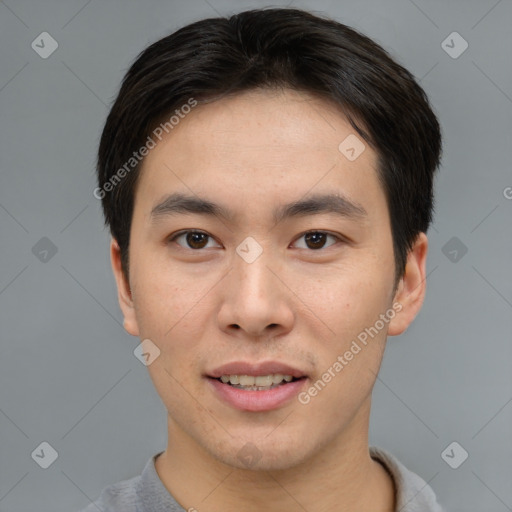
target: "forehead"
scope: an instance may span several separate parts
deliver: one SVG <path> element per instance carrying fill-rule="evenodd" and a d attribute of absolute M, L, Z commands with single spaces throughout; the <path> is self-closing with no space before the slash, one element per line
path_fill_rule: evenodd
<path fill-rule="evenodd" d="M 157 143 L 144 159 L 135 202 L 152 199 L 153 205 L 165 195 L 177 190 L 206 197 L 230 197 L 231 203 L 246 209 L 258 201 L 268 204 L 284 203 L 283 193 L 292 201 L 320 189 L 340 193 L 348 198 L 358 196 L 357 203 L 362 196 L 373 202 L 384 199 L 377 177 L 375 152 L 356 132 L 340 111 L 331 104 L 306 94 L 288 90 L 278 91 L 262 91 L 258 90 L 240 94 L 210 103 L 196 106 L 190 113 L 182 117 L 177 125 Z"/>
<path fill-rule="evenodd" d="M 165 139 L 170 139 L 170 135 L 180 139 L 180 143 L 197 146 L 204 140 L 209 147 L 204 150 L 216 149 L 218 153 L 233 155 L 252 150 L 281 149 L 280 153 L 275 150 L 272 156 L 273 160 L 278 154 L 287 159 L 293 159 L 293 153 L 308 152 L 312 150 L 332 152 L 337 155 L 339 143 L 347 136 L 351 134 L 358 137 L 339 106 L 308 94 L 288 89 L 280 90 L 262 90 L 258 89 L 241 93 L 195 107 L 190 113 L 181 117 L 179 121 Z M 153 158 L 149 155 L 148 162 Z"/>

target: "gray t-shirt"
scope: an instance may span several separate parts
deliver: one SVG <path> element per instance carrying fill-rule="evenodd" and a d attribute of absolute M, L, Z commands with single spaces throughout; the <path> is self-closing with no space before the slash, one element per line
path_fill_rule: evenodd
<path fill-rule="evenodd" d="M 175 500 L 163 484 L 158 475 L 155 468 L 155 460 L 161 452 L 149 458 L 144 468 L 141 475 L 116 483 L 105 488 L 97 500 L 79 512 L 187 512 Z M 394 480 L 396 491 L 396 512 L 444 512 L 436 500 L 435 494 L 425 481 L 402 465 L 395 457 L 383 450 L 370 446 L 371 457 L 382 464 Z"/>

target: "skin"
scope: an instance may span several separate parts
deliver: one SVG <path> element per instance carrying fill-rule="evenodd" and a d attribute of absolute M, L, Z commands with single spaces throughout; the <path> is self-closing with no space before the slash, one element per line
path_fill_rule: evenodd
<path fill-rule="evenodd" d="M 395 510 L 393 481 L 380 464 L 369 457 L 368 432 L 372 389 L 381 363 L 387 337 L 405 332 L 424 301 L 427 236 L 421 232 L 408 256 L 406 270 L 395 290 L 393 249 L 388 207 L 376 173 L 376 154 L 369 145 L 355 161 L 349 161 L 337 148 L 354 130 L 334 106 L 301 92 L 287 91 L 252 91 L 195 108 L 146 156 L 136 192 L 131 232 L 129 281 L 122 272 L 118 244 L 112 239 L 111 256 L 125 328 L 131 335 L 151 340 L 162 352 L 147 368 L 168 413 L 168 447 L 156 461 L 157 472 L 167 489 L 184 508 L 202 511 L 364 511 L 381 512 Z M 250 361 L 279 360 L 308 373 L 307 389 L 345 352 L 360 332 L 374 324 L 396 302 L 402 309 L 306 406 L 295 399 L 274 411 L 258 412 L 236 410 L 218 398 L 203 375 L 224 363 L 239 360 Z M 275 207 L 320 192 L 336 192 L 363 206 L 368 216 L 361 222 L 331 214 L 307 215 L 274 223 L 271 214 Z M 233 211 L 233 222 L 197 214 L 179 214 L 151 221 L 150 210 L 172 191 L 192 194 L 218 203 Z M 259 258 L 249 264 L 236 253 L 237 246 L 249 235 L 264 249 Z M 205 231 L 209 236 L 201 249 L 192 249 L 185 237 L 169 242 L 170 235 L 185 229 Z M 328 236 L 322 249 L 309 248 L 303 235 L 308 230 L 322 230 L 345 238 L 345 242 Z M 249 469 L 236 455 L 249 442 L 256 446 L 260 459 Z"/>

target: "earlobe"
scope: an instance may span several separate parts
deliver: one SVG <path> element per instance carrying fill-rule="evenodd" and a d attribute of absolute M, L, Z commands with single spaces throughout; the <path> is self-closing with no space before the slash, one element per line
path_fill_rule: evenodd
<path fill-rule="evenodd" d="M 397 304 L 395 308 L 398 313 L 390 322 L 388 331 L 388 335 L 393 336 L 401 334 L 409 327 L 418 313 L 422 306 L 426 290 L 426 260 L 428 249 L 428 240 L 426 234 L 421 232 L 418 236 L 412 248 L 408 253 L 406 267 L 396 291 L 393 304 Z"/>
<path fill-rule="evenodd" d="M 128 280 L 123 271 L 121 261 L 121 254 L 119 246 L 116 240 L 112 237 L 110 247 L 111 264 L 117 286 L 119 304 L 124 317 L 123 326 L 128 333 L 134 336 L 139 336 L 139 332 L 132 295 L 132 292 Z"/>

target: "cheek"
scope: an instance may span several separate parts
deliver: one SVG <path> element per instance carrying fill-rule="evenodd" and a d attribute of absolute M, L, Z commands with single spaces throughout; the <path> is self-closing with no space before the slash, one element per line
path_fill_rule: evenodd
<path fill-rule="evenodd" d="M 350 338 L 356 335 L 363 329 L 372 325 L 389 306 L 388 302 L 390 293 L 392 277 L 380 271 L 376 272 L 376 266 L 362 260 L 358 261 L 345 262 L 341 265 L 333 266 L 328 270 L 322 270 L 322 276 L 301 276 L 301 280 L 296 280 L 297 296 L 305 298 L 304 302 L 316 317 L 318 322 L 328 339 L 334 339 L 336 344 L 349 342 Z"/>
<path fill-rule="evenodd" d="M 376 289 L 374 281 L 363 281 L 359 282 L 332 284 L 328 289 L 324 287 L 318 290 L 316 314 L 321 321 L 315 320 L 316 327 L 310 329 L 313 348 L 318 357 L 318 364 L 310 386 L 306 391 L 305 400 L 311 399 L 311 409 L 315 416 L 322 417 L 323 412 L 329 411 L 324 423 L 333 423 L 339 425 L 348 423 L 364 400 L 370 395 L 381 363 L 385 345 L 387 325 L 376 333 L 371 328 L 388 307 L 386 303 L 384 289 Z M 326 333 L 323 337 L 315 336 L 319 329 Z"/>
<path fill-rule="evenodd" d="M 329 277 L 310 281 L 307 304 L 315 314 L 306 328 L 309 332 L 319 362 L 313 383 L 320 381 L 312 393 L 318 392 L 314 407 L 332 409 L 339 421 L 344 421 L 371 391 L 381 362 L 384 349 L 388 324 L 376 331 L 371 329 L 383 314 L 389 309 L 388 298 L 391 278 L 373 265 L 361 260 L 353 264 L 331 269 Z M 344 405 L 342 410 L 336 409 L 337 405 Z"/>
<path fill-rule="evenodd" d="M 175 391 L 179 384 L 172 377 L 179 378 L 180 382 L 189 379 L 192 375 L 197 376 L 197 358 L 207 325 L 211 318 L 213 293 L 208 293 L 212 286 L 210 282 L 198 276 L 186 276 L 175 268 L 158 268 L 154 265 L 147 265 L 147 271 L 140 265 L 138 269 L 137 280 L 133 297 L 141 339 L 149 339 L 160 349 L 160 356 L 148 368 L 157 388 L 166 387 L 161 390 L 164 394 L 169 387 Z"/>
<path fill-rule="evenodd" d="M 140 288 L 134 301 L 141 306 L 137 308 L 137 316 L 140 327 L 141 339 L 149 338 L 160 350 L 159 355 L 147 368 L 156 390 L 166 407 L 173 417 L 178 418 L 185 414 L 194 414 L 194 409 L 198 407 L 197 413 L 201 412 L 199 404 L 191 398 L 197 395 L 197 356 L 200 350 L 200 344 L 203 337 L 206 318 L 205 305 L 199 301 L 206 291 L 174 286 L 170 281 L 164 282 L 160 280 L 153 282 L 148 281 Z"/>
<path fill-rule="evenodd" d="M 134 273 L 134 285 L 133 297 L 138 321 L 142 336 L 160 341 L 165 344 L 178 337 L 181 331 L 189 331 L 191 340 L 195 339 L 194 334 L 201 324 L 199 318 L 204 310 L 204 299 L 211 285 L 202 278 L 195 276 L 186 276 L 177 269 L 161 263 L 149 262 L 143 266 L 139 265 Z"/>

